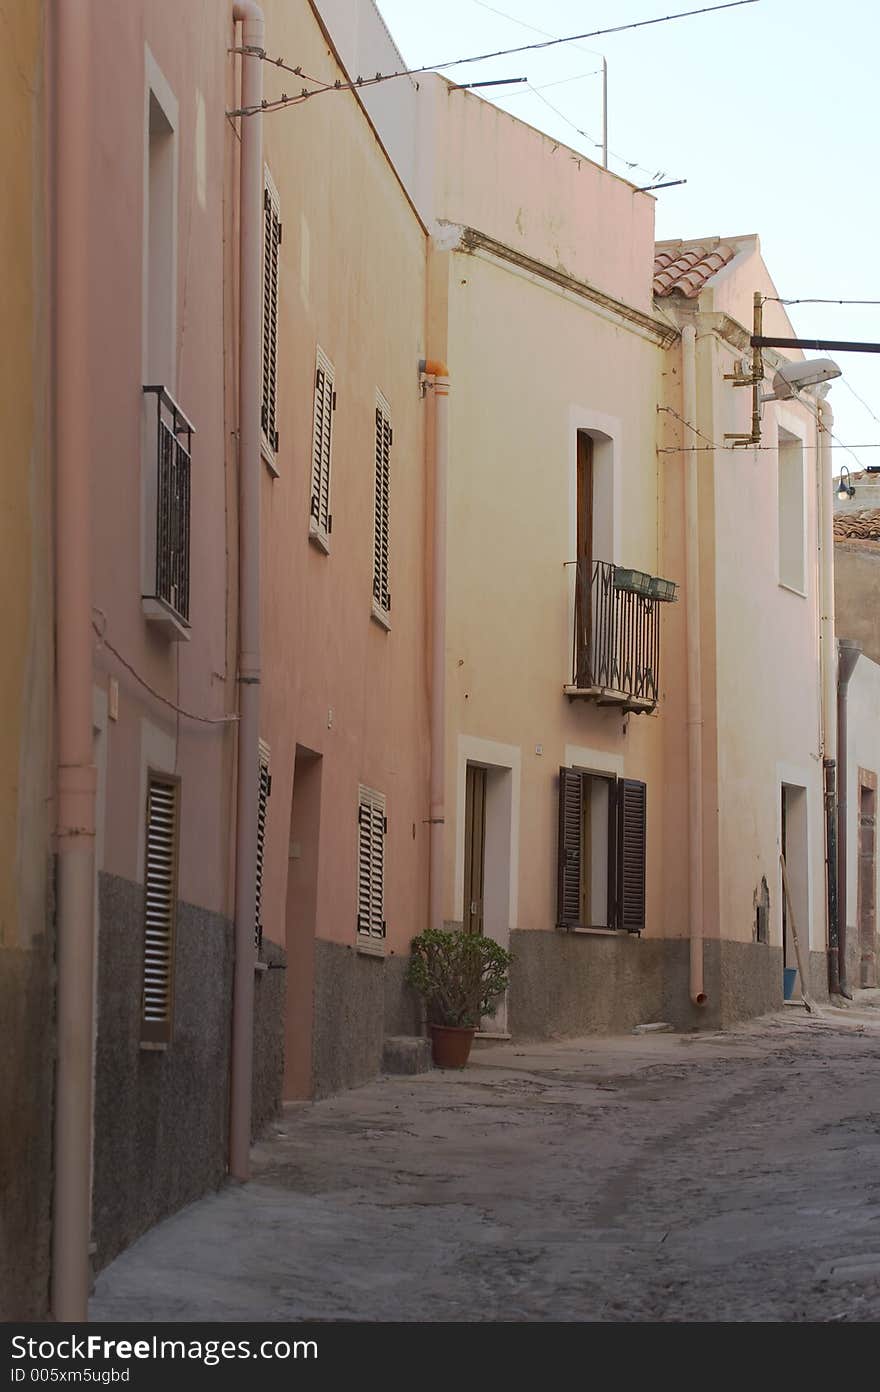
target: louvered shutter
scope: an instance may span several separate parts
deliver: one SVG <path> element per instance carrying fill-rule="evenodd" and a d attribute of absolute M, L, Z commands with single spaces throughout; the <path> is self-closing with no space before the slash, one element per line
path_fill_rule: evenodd
<path fill-rule="evenodd" d="M 315 381 L 313 431 L 313 462 L 310 507 L 311 526 L 323 539 L 327 539 L 332 529 L 332 517 L 330 511 L 330 493 L 332 450 L 333 414 L 335 407 L 335 372 L 332 364 L 319 347 L 317 354 Z"/>
<path fill-rule="evenodd" d="M 645 926 L 646 882 L 646 784 L 635 780 L 619 779 L 616 799 L 617 807 L 617 928 L 639 934 Z"/>
<path fill-rule="evenodd" d="M 367 939 L 375 943 L 381 943 L 387 934 L 384 913 L 384 846 L 387 827 L 384 795 L 362 786 L 359 791 L 358 830 L 358 863 L 357 930 L 361 940 Z"/>
<path fill-rule="evenodd" d="M 578 771 L 562 767 L 560 771 L 559 780 L 558 874 L 557 895 L 557 927 L 568 928 L 579 926 L 580 918 L 583 801 L 582 778 Z"/>
<path fill-rule="evenodd" d="M 170 1041 L 172 1018 L 177 886 L 177 822 L 178 790 L 176 782 L 151 775 L 148 784 L 146 819 L 144 956 L 143 967 L 142 1037 L 145 1041 L 166 1042 Z"/>
<path fill-rule="evenodd" d="M 377 606 L 386 615 L 391 610 L 391 597 L 389 587 L 390 490 L 390 454 L 392 442 L 392 431 L 389 405 L 381 395 L 377 393 L 375 428 L 375 487 L 373 597 Z"/>
<path fill-rule="evenodd" d="M 262 386 L 261 419 L 263 445 L 274 458 L 279 442 L 277 423 L 279 254 L 281 239 L 280 205 L 277 192 L 267 169 L 265 173 L 264 200 L 263 286 L 262 327 Z"/>
<path fill-rule="evenodd" d="M 271 792 L 271 778 L 268 746 L 260 740 L 259 751 L 259 793 L 257 827 L 256 903 L 255 908 L 255 945 L 258 951 L 261 949 L 263 932 L 262 917 L 262 899 L 265 839 L 269 797 Z"/>

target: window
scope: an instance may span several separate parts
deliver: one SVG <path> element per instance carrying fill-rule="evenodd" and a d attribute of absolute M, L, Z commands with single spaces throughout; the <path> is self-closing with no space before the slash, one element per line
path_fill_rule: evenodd
<path fill-rule="evenodd" d="M 384 913 L 384 850 L 387 825 L 384 795 L 362 785 L 359 789 L 358 825 L 357 942 L 360 950 L 379 954 L 383 954 L 386 929 Z"/>
<path fill-rule="evenodd" d="M 605 928 L 640 933 L 645 927 L 646 818 L 646 784 L 605 774 L 561 768 L 559 792 L 558 883 L 557 925 L 566 929 Z"/>
<path fill-rule="evenodd" d="M 779 584 L 803 594 L 805 590 L 805 496 L 803 446 L 799 439 L 780 430 L 778 450 L 778 522 Z"/>
<path fill-rule="evenodd" d="M 391 597 L 389 585 L 390 468 L 390 455 L 393 439 L 389 405 L 381 393 L 377 392 L 375 420 L 376 429 L 375 446 L 375 461 L 376 467 L 374 513 L 373 614 L 386 625 L 390 617 Z"/>
<path fill-rule="evenodd" d="M 144 260 L 144 361 L 145 383 L 162 385 L 173 392 L 175 383 L 177 184 L 177 146 L 176 142 L 177 104 L 163 77 L 148 57 L 147 134 L 144 228 L 145 237 Z"/>
<path fill-rule="evenodd" d="M 144 615 L 174 640 L 187 639 L 190 623 L 191 458 L 193 427 L 173 398 L 162 386 L 143 388 L 147 405 L 144 501 L 147 523 L 143 556 L 142 607 Z"/>
<path fill-rule="evenodd" d="M 144 1042 L 167 1043 L 171 1038 L 173 998 L 178 860 L 178 784 L 175 780 L 150 773 L 148 780 L 146 819 L 145 908 L 142 1016 L 141 1038 Z"/>
<path fill-rule="evenodd" d="M 259 743 L 259 793 L 257 827 L 256 903 L 255 910 L 255 944 L 257 951 L 261 951 L 263 934 L 262 913 L 262 896 L 265 838 L 268 807 L 268 800 L 271 794 L 271 776 L 270 769 L 269 748 L 262 739 Z"/>
<path fill-rule="evenodd" d="M 279 197 L 267 167 L 265 171 L 264 194 L 263 292 L 262 327 L 262 386 L 261 419 L 263 453 L 274 473 L 279 441 L 277 415 L 279 251 L 282 238 Z"/>
<path fill-rule="evenodd" d="M 330 485 L 331 479 L 333 414 L 336 408 L 335 375 L 333 365 L 319 347 L 317 353 L 314 400 L 313 444 L 313 462 L 310 507 L 310 537 L 319 543 L 325 550 L 329 550 L 329 538 L 332 531 L 332 515 L 330 511 Z"/>

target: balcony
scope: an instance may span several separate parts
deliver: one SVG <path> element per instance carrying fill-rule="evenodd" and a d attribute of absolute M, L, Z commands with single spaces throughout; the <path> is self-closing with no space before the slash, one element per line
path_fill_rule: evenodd
<path fill-rule="evenodd" d="M 647 576 L 603 561 L 588 562 L 577 561 L 571 684 L 565 687 L 565 695 L 636 713 L 653 712 L 659 699 L 660 604 L 675 598 L 676 583 Z"/>
<path fill-rule="evenodd" d="M 164 630 L 169 638 L 180 641 L 189 637 L 190 579 L 191 438 L 195 429 L 163 386 L 145 386 L 144 390 L 147 413 L 145 488 L 145 546 L 142 603 L 146 618 Z"/>

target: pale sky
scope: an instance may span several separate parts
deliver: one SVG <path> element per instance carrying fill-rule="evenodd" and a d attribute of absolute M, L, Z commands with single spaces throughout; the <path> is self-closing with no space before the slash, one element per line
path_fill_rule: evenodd
<path fill-rule="evenodd" d="M 601 54 L 608 62 L 610 168 L 639 184 L 685 177 L 686 185 L 656 192 L 657 239 L 759 233 L 764 256 L 781 296 L 880 300 L 877 61 L 880 54 L 880 4 L 865 0 L 759 0 L 753 4 L 599 39 L 450 69 L 447 75 L 459 81 L 526 76 L 540 96 L 522 87 L 483 90 L 480 95 L 601 162 L 601 150 L 572 127 L 601 140 Z M 540 40 L 534 28 L 559 36 L 698 7 L 701 0 L 445 0 L 439 6 L 420 0 L 378 0 L 380 11 L 406 60 L 412 67 Z M 880 355 L 834 354 L 845 376 L 832 387 L 836 437 L 850 445 L 880 441 Z M 800 335 L 880 341 L 880 306 L 802 305 L 788 311 Z M 861 452 L 861 465 L 880 465 L 880 448 Z M 838 448 L 833 460 L 855 469 L 858 463 Z"/>

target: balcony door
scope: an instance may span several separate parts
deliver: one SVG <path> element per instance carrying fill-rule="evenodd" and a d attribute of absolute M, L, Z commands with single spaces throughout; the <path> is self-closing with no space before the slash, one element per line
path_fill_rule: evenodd
<path fill-rule="evenodd" d="M 592 592 L 594 513 L 594 447 L 592 437 L 580 430 L 577 435 L 577 544 L 576 565 L 577 685 L 584 688 L 593 685 L 592 672 L 592 637 L 593 621 L 591 596 Z"/>

